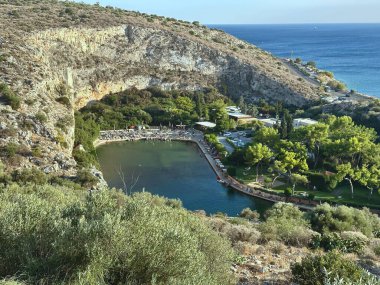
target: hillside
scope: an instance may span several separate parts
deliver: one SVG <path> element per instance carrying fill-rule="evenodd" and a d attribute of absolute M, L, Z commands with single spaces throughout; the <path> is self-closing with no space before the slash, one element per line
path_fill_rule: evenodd
<path fill-rule="evenodd" d="M 117 9 L 54 1 L 26 1 L 0 0 L 0 7 L 0 28 L 2 32 L 0 39 L 0 83 L 4 92 L 10 93 L 20 101 L 14 109 L 0 101 L 0 146 L 14 144 L 22 149 L 21 156 L 7 164 L 15 168 L 34 165 L 48 173 L 75 174 L 75 162 L 71 156 L 74 140 L 74 111 L 112 92 L 118 92 L 134 87 L 141 89 L 154 86 L 167 90 L 202 90 L 206 88 L 217 88 L 219 92 L 232 98 L 244 96 L 247 101 L 256 101 L 264 99 L 270 102 L 282 101 L 289 105 L 304 106 L 320 98 L 315 87 L 297 77 L 279 60 L 268 53 L 218 30 L 212 30 L 198 24 Z"/>

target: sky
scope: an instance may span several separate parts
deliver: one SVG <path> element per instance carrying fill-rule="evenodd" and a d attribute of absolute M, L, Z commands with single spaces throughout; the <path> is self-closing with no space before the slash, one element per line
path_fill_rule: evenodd
<path fill-rule="evenodd" d="M 301 23 L 380 23 L 380 0 L 79 0 L 76 2 L 94 3 L 98 2 L 103 6 L 109 5 L 130 10 L 170 17 L 191 21 L 199 21 L 204 24 L 278 24 Z"/>

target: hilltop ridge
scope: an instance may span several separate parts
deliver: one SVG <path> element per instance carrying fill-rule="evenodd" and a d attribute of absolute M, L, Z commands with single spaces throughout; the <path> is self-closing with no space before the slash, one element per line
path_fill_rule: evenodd
<path fill-rule="evenodd" d="M 213 30 L 199 24 L 107 7 L 55 1 L 8 1 L 1 0 L 0 11 L 5 17 L 0 18 L 1 40 L 0 81 L 11 89 L 20 100 L 20 107 L 13 111 L 9 106 L 1 105 L 1 131 L 12 135 L 2 135 L 0 142 L 3 146 L 11 142 L 24 146 L 26 155 L 19 161 L 14 162 L 14 167 L 37 166 L 49 173 L 71 174 L 75 172 L 75 162 L 71 156 L 74 140 L 74 111 L 110 93 L 122 91 L 132 87 L 140 89 L 154 86 L 167 90 L 177 89 L 194 91 L 206 88 L 216 88 L 222 94 L 234 99 L 243 96 L 249 102 L 264 99 L 270 102 L 282 101 L 289 105 L 306 106 L 320 99 L 317 88 L 300 78 L 278 59 L 267 52 L 218 30 Z M 30 156 L 30 152 L 37 146 L 42 148 L 40 158 Z"/>

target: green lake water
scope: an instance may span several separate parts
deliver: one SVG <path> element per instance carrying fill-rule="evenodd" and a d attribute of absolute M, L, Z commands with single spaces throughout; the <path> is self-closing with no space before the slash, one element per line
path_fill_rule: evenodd
<path fill-rule="evenodd" d="M 266 201 L 248 196 L 227 188 L 216 181 L 216 176 L 205 158 L 201 156 L 200 150 L 195 144 L 180 142 L 142 141 L 140 142 L 116 142 L 98 147 L 97 152 L 102 171 L 105 179 L 111 187 L 122 188 L 123 184 L 119 172 L 123 171 L 125 179 L 131 182 L 133 177 L 139 177 L 138 181 L 133 190 L 134 192 L 143 190 L 169 198 L 179 198 L 183 203 L 184 207 L 190 210 L 205 210 L 209 215 L 220 211 L 234 217 L 246 207 L 262 212 L 269 208 L 272 204 Z"/>

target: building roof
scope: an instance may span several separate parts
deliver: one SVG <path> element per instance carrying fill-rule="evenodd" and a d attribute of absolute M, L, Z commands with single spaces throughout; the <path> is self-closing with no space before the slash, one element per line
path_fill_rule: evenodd
<path fill-rule="evenodd" d="M 227 106 L 226 109 L 228 111 L 240 111 L 240 108 L 236 106 Z"/>
<path fill-rule="evenodd" d="M 231 118 L 232 117 L 239 119 L 247 118 L 251 118 L 251 116 L 249 115 L 238 112 L 228 112 L 228 114 Z"/>
<path fill-rule="evenodd" d="M 299 119 L 294 119 L 294 123 L 297 124 L 310 125 L 317 124 L 318 122 L 318 121 L 310 119 L 311 118 L 297 118 Z"/>
<path fill-rule="evenodd" d="M 211 122 L 203 121 L 205 122 L 196 122 L 196 125 L 200 125 L 200 126 L 208 128 L 212 128 L 216 127 L 216 124 Z"/>
<path fill-rule="evenodd" d="M 264 123 L 264 125 L 269 126 L 273 126 L 277 124 L 279 120 L 278 120 L 274 118 L 270 118 L 266 119 L 260 119 L 258 120 Z"/>

